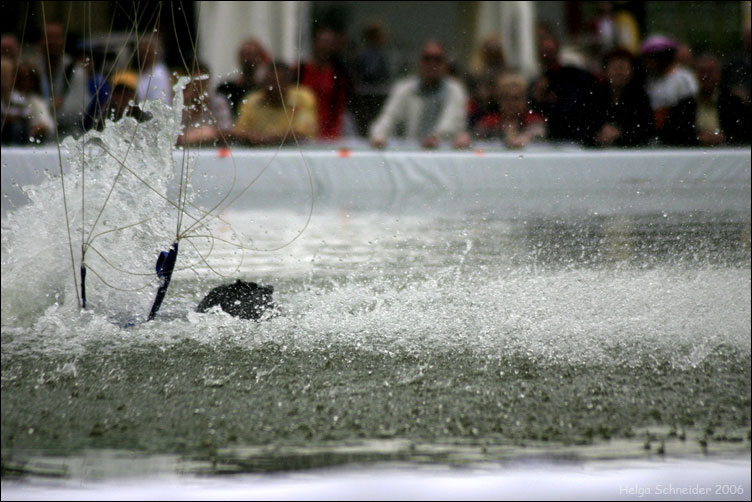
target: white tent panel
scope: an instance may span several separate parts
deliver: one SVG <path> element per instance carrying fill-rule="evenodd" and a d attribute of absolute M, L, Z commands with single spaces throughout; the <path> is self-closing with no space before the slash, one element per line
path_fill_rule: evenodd
<path fill-rule="evenodd" d="M 309 6 L 310 2 L 304 1 L 277 2 L 269 1 L 228 1 L 226 2 L 197 2 L 196 10 L 199 21 L 199 49 L 201 56 L 209 65 L 215 77 L 220 79 L 238 69 L 237 58 L 237 51 L 242 41 L 248 38 L 258 38 L 267 48 L 273 57 L 289 63 L 296 63 L 299 57 L 305 57 L 308 37 Z"/>
<path fill-rule="evenodd" d="M 518 69 L 527 76 L 533 76 L 537 71 L 537 63 L 534 25 L 535 21 L 534 2 L 528 1 L 500 1 L 498 2 L 481 2 L 478 11 L 476 42 L 480 42 L 484 38 L 491 34 L 498 34 L 501 38 L 504 50 L 505 59 L 508 65 Z"/>

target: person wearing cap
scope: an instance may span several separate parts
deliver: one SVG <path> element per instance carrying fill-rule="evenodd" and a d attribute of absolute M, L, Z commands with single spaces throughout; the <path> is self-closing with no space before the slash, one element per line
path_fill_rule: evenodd
<path fill-rule="evenodd" d="M 106 112 L 102 118 L 96 125 L 97 129 L 101 130 L 104 126 L 104 118 L 115 121 L 119 120 L 125 116 L 130 116 L 141 122 L 149 119 L 150 115 L 142 111 L 136 104 L 137 97 L 136 95 L 139 78 L 133 71 L 123 71 L 114 75 L 110 82 L 111 89 L 110 98 L 107 107 Z"/>
<path fill-rule="evenodd" d="M 467 94 L 462 84 L 455 79 L 447 77 L 448 65 L 444 47 L 436 41 L 429 41 L 423 47 L 418 68 L 418 76 L 410 76 L 399 81 L 393 86 L 386 103 L 379 116 L 372 125 L 370 131 L 370 144 L 377 148 L 383 148 L 399 127 L 403 128 L 407 139 L 418 140 L 423 148 L 437 148 L 442 140 L 451 141 L 455 148 L 463 148 L 469 145 L 470 137 L 467 131 Z"/>
<path fill-rule="evenodd" d="M 641 48 L 642 60 L 648 76 L 646 88 L 654 115 L 654 124 L 660 143 L 667 145 L 690 145 L 696 142 L 695 126 L 696 100 L 699 88 L 695 74 L 677 63 L 678 44 L 670 38 L 660 35 L 653 35 L 645 40 Z"/>

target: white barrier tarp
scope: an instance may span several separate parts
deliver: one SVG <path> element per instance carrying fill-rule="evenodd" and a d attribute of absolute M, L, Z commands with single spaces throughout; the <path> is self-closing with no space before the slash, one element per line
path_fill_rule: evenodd
<path fill-rule="evenodd" d="M 215 149 L 192 151 L 193 189 L 202 191 L 205 204 L 231 189 L 230 180 L 237 174 L 236 194 L 262 173 L 236 204 L 240 206 L 262 208 L 305 204 L 312 197 L 318 208 L 334 207 L 396 212 L 488 211 L 511 217 L 629 214 L 686 213 L 700 212 L 750 214 L 751 155 L 748 149 L 618 150 L 599 151 L 465 152 L 303 150 L 233 149 L 231 156 L 221 156 Z M 20 187 L 41 182 L 46 170 L 56 174 L 58 168 L 57 149 L 47 148 L 2 148 L 2 212 L 25 202 Z M 181 164 L 182 152 L 175 151 L 175 169 Z"/>

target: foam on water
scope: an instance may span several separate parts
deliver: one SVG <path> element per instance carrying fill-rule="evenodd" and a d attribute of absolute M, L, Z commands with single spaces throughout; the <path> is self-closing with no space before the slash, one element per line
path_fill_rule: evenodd
<path fill-rule="evenodd" d="M 275 252 L 299 229 L 303 219 L 298 207 L 287 211 L 225 210 L 214 230 L 219 240 L 196 242 L 203 257 L 211 253 L 211 263 L 201 260 L 189 245 L 182 255 L 160 320 L 124 329 L 118 323 L 148 309 L 157 285 L 151 269 L 158 246 L 167 247 L 174 223 L 174 209 L 151 189 L 166 191 L 167 176 L 153 165 L 168 163 L 171 136 L 165 132 L 162 144 L 135 143 L 128 157 L 134 165 L 145 165 L 151 187 L 124 175 L 103 219 L 146 223 L 101 236 L 107 238 L 108 260 L 121 268 L 146 273 L 133 279 L 123 273 L 107 279 L 109 283 L 146 285 L 138 292 L 124 292 L 100 286 L 92 277 L 91 309 L 82 313 L 76 305 L 62 217 L 46 203 L 59 192 L 59 180 L 51 179 L 32 193 L 32 203 L 11 214 L 3 235 L 3 353 L 37 352 L 73 355 L 103 347 L 167 346 L 189 340 L 215 346 L 235 345 L 252 349 L 270 341 L 295 350 L 348 348 L 385 353 L 403 350 L 415 354 L 463 349 L 494 358 L 516 353 L 542 364 L 637 364 L 650 357 L 678 368 L 696 365 L 720 345 L 748 355 L 750 351 L 750 269 L 736 260 L 729 266 L 712 262 L 713 252 L 698 247 L 678 252 L 700 257 L 693 262 L 657 257 L 649 245 L 636 265 L 624 258 L 624 236 L 617 231 L 626 224 L 617 219 L 607 224 L 601 240 L 577 242 L 588 231 L 586 221 L 571 235 L 545 236 L 546 228 L 520 231 L 522 224 L 472 215 L 435 216 L 320 210 L 302 237 Z M 210 287 L 237 276 L 273 284 L 282 315 L 257 325 L 220 313 L 200 315 L 192 311 Z M 119 165 L 100 152 L 86 162 L 100 170 L 87 181 L 87 196 L 92 206 L 108 192 Z M 136 123 L 125 121 L 106 128 L 102 141 L 128 151 L 124 138 Z M 177 117 L 155 102 L 154 119 L 143 126 L 171 127 Z M 242 235 L 257 250 L 250 253 L 224 243 Z M 80 181 L 80 165 L 67 180 L 72 185 Z M 95 256 L 86 260 L 96 270 L 102 269 Z M 159 137 L 157 130 L 145 129 L 150 137 Z"/>
<path fill-rule="evenodd" d="M 95 313 L 121 318 L 148 310 L 158 283 L 153 269 L 159 250 L 168 248 L 175 239 L 179 213 L 183 219 L 181 230 L 199 220 L 206 222 L 196 231 L 208 234 L 206 227 L 215 224 L 215 218 L 193 204 L 196 194 L 191 191 L 190 177 L 191 159 L 189 154 L 183 160 L 184 173 L 173 165 L 174 144 L 180 131 L 183 105 L 182 88 L 189 79 L 181 77 L 175 86 L 175 96 L 171 107 L 158 100 L 144 103 L 144 112 L 152 118 L 140 123 L 128 116 L 115 123 L 108 121 L 103 131 L 91 131 L 80 139 L 66 138 L 62 144 L 62 153 L 71 169 L 64 177 L 65 198 L 58 167 L 50 166 L 50 176 L 40 185 L 25 188 L 30 203 L 15 210 L 3 221 L 2 252 L 3 269 L 2 288 L 3 325 L 27 324 L 49 308 L 69 311 L 74 325 L 80 294 L 76 288 L 83 249 L 87 248 L 84 262 L 87 269 L 87 307 Z M 202 261 L 188 241 L 182 248 L 177 270 Z M 182 184 L 185 188 L 185 204 L 178 208 L 178 194 L 170 192 Z"/>
<path fill-rule="evenodd" d="M 185 281 L 172 292 L 162 320 L 124 329 L 113 323 L 109 313 L 83 312 L 54 303 L 28 327 L 14 326 L 4 322 L 3 354 L 25 351 L 74 355 L 88 349 L 137 347 L 146 344 L 161 348 L 189 340 L 219 347 L 233 345 L 253 349 L 271 341 L 293 350 L 350 349 L 385 353 L 404 351 L 418 355 L 449 350 L 473 351 L 493 359 L 515 353 L 542 364 L 639 364 L 649 357 L 678 368 L 696 365 L 717 346 L 726 346 L 742 353 L 750 353 L 750 269 L 741 270 L 708 266 L 690 270 L 680 267 L 615 270 L 580 269 L 538 272 L 521 269 L 479 275 L 470 264 L 468 271 L 458 273 L 457 266 L 411 267 L 400 274 L 378 277 L 379 268 L 370 263 L 359 266 L 372 272 L 361 275 L 356 261 L 347 275 L 333 275 L 326 281 L 312 281 L 306 275 L 277 287 L 276 298 L 284 314 L 261 323 L 249 323 L 222 313 L 200 314 L 192 312 L 205 287 L 201 281 Z M 286 267 L 282 264 L 267 263 L 269 269 Z"/>
<path fill-rule="evenodd" d="M 174 212 L 170 216 L 165 198 L 172 173 L 172 149 L 179 130 L 182 101 L 181 82 L 176 87 L 175 108 L 169 107 L 159 101 L 146 102 L 145 111 L 154 115 L 151 120 L 139 124 L 129 116 L 116 123 L 108 122 L 103 132 L 91 131 L 80 139 L 66 138 L 62 144 L 63 154 L 70 160 L 71 172 L 64 177 L 66 214 L 60 178 L 51 176 L 39 186 L 27 190 L 31 203 L 13 212 L 4 223 L 3 240 L 3 319 L 18 321 L 54 304 L 74 309 L 78 301 L 72 278 L 71 252 L 76 265 L 75 274 L 81 261 L 83 240 L 91 243 L 85 262 L 90 271 L 88 285 L 93 306 L 104 303 L 122 305 L 125 309 L 135 307 L 138 294 L 123 294 L 113 287 L 103 287 L 102 282 L 126 290 L 139 290 L 153 284 L 154 247 L 169 245 L 170 230 L 174 234 Z M 67 228 L 71 231 L 72 244 L 68 246 Z M 58 169 L 50 165 L 50 172 L 57 175 Z"/>

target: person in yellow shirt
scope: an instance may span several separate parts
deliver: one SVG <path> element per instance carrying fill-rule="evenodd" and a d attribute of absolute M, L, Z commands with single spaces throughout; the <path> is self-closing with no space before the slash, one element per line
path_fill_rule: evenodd
<path fill-rule="evenodd" d="M 250 145 L 274 145 L 284 141 L 288 144 L 294 144 L 293 132 L 298 141 L 315 137 L 317 130 L 316 99 L 311 90 L 304 86 L 298 86 L 293 81 L 292 71 L 286 64 L 278 62 L 266 66 L 261 77 L 262 84 L 260 89 L 252 92 L 246 96 L 246 102 L 241 105 L 240 111 L 231 135 L 235 141 Z"/>

